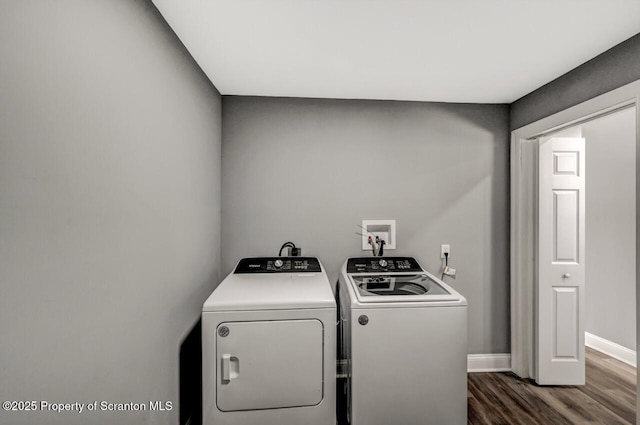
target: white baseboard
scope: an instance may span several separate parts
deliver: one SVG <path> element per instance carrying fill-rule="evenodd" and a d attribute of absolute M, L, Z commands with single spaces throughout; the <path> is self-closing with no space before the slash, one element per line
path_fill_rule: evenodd
<path fill-rule="evenodd" d="M 630 349 L 595 335 L 585 332 L 585 345 L 632 366 L 637 368 L 637 356 L 636 351 Z"/>
<path fill-rule="evenodd" d="M 501 354 L 468 354 L 468 373 L 479 372 L 498 372 L 511 371 L 511 353 L 505 353 Z"/>

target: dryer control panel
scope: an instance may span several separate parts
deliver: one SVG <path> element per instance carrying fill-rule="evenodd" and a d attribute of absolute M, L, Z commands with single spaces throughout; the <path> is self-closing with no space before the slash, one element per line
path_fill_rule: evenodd
<path fill-rule="evenodd" d="M 350 258 L 347 262 L 347 273 L 360 273 L 383 272 L 421 272 L 422 268 L 413 257 L 362 257 L 360 258 Z"/>
<path fill-rule="evenodd" d="M 310 273 L 321 272 L 321 267 L 318 259 L 314 257 L 258 257 L 256 258 L 245 258 L 240 261 L 234 272 L 236 274 L 259 273 Z"/>

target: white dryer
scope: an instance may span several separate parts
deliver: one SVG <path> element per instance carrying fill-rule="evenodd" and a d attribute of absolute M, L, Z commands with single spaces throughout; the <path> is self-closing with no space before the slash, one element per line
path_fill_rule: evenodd
<path fill-rule="evenodd" d="M 340 391 L 346 406 L 347 418 L 349 425 L 462 425 L 467 423 L 467 303 L 464 297 L 442 281 L 426 271 L 411 257 L 349 258 L 344 264 L 339 278 L 340 340 L 340 358 L 347 366 L 346 380 Z"/>
<path fill-rule="evenodd" d="M 336 304 L 334 294 L 323 267 L 317 258 L 304 257 L 243 258 L 232 273 L 221 282 L 204 304 L 202 316 L 203 392 L 203 425 L 335 425 Z"/>

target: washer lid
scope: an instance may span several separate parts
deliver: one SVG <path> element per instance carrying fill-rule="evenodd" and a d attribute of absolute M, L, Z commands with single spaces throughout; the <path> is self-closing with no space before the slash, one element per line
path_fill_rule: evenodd
<path fill-rule="evenodd" d="M 426 274 L 423 273 L 419 274 L 394 274 L 356 275 L 351 277 L 358 300 L 362 302 L 400 302 L 405 301 L 409 302 L 424 301 L 458 301 L 460 297 L 443 286 Z"/>

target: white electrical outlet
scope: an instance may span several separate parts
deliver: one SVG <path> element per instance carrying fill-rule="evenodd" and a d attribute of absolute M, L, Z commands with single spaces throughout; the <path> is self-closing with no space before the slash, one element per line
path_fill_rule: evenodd
<path fill-rule="evenodd" d="M 442 244 L 441 247 L 441 259 L 445 259 L 445 253 L 448 254 L 448 257 L 451 258 L 450 245 L 448 244 Z"/>

